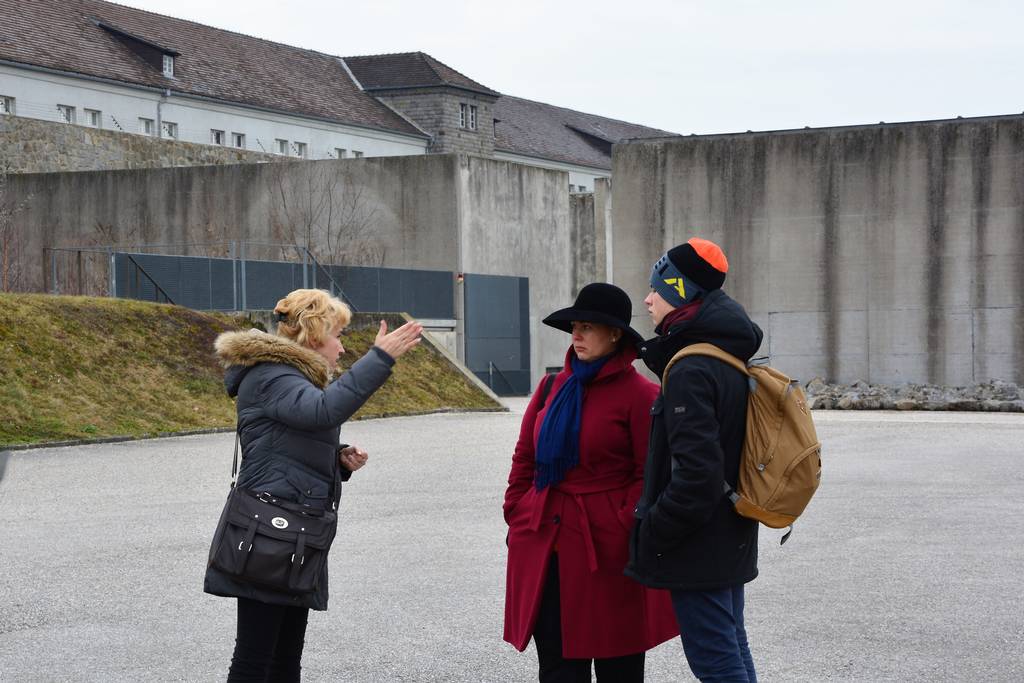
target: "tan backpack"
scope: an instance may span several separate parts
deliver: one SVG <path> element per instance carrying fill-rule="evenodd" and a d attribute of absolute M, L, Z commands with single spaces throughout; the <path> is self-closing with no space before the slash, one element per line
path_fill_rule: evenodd
<path fill-rule="evenodd" d="M 665 368 L 662 379 L 663 388 L 671 368 L 679 359 L 693 355 L 710 356 L 728 364 L 748 376 L 750 386 L 745 438 L 740 463 L 738 490 L 734 491 L 726 482 L 723 489 L 741 516 L 756 520 L 772 528 L 790 527 L 805 508 L 819 485 L 821 476 L 821 447 L 804 393 L 798 382 L 773 368 L 761 365 L 746 365 L 739 359 L 711 344 L 699 343 L 685 347 L 676 353 Z M 785 543 L 792 532 L 791 528 L 780 543 Z"/>

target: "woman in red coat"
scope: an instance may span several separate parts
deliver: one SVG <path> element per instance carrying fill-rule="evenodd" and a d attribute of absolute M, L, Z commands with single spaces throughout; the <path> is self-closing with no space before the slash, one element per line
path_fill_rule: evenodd
<path fill-rule="evenodd" d="M 659 387 L 639 375 L 632 366 L 639 334 L 630 328 L 631 304 L 627 294 L 614 285 L 593 282 L 582 289 L 573 307 L 554 312 L 542 322 L 572 334 L 572 346 L 567 353 L 564 369 L 553 378 L 545 376 L 527 407 L 513 458 L 503 512 L 509 527 L 504 639 L 522 652 L 532 636 L 538 652 L 540 682 L 590 681 L 592 660 L 599 681 L 626 683 L 643 680 L 645 651 L 679 634 L 668 592 L 646 588 L 623 575 L 636 502 L 640 495 L 650 427 L 650 409 Z"/>

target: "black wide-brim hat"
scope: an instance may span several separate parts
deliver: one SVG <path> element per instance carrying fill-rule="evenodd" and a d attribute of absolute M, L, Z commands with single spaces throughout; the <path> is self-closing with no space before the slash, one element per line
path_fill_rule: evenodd
<path fill-rule="evenodd" d="M 621 330 L 635 343 L 643 342 L 643 337 L 630 326 L 632 310 L 632 304 L 626 292 L 614 285 L 607 283 L 591 283 L 581 289 L 573 306 L 556 311 L 543 319 L 543 323 L 560 330 L 572 333 L 572 321 L 593 322 L 604 324 Z"/>

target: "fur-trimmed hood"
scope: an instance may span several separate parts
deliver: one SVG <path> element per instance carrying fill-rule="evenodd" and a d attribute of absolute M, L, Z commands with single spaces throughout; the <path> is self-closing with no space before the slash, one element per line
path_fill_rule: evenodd
<path fill-rule="evenodd" d="M 330 371 L 327 361 L 316 352 L 286 338 L 254 329 L 247 331 L 222 333 L 215 341 L 214 347 L 216 354 L 221 362 L 229 371 L 225 381 L 229 394 L 233 396 L 237 394 L 238 387 L 249 368 L 261 363 L 272 363 L 285 364 L 295 368 L 321 389 L 326 387 L 330 378 Z"/>

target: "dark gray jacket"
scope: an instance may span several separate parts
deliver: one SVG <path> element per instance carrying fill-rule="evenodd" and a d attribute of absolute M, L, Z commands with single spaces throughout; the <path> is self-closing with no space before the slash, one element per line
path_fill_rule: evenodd
<path fill-rule="evenodd" d="M 237 398 L 238 425 L 243 455 L 237 483 L 242 488 L 268 492 L 276 497 L 327 509 L 340 493 L 340 482 L 351 474 L 338 465 L 339 429 L 389 377 L 394 360 L 375 347 L 330 385 L 328 364 L 319 354 L 282 337 L 256 331 L 223 333 L 214 344 L 218 355 L 228 369 L 225 379 L 228 394 Z M 210 566 L 205 574 L 204 591 L 215 595 L 252 598 L 266 603 L 292 605 L 325 611 L 328 601 L 327 567 L 325 563 L 318 589 L 310 595 L 293 596 L 239 582 Z"/>

